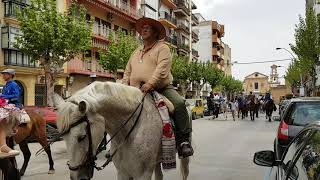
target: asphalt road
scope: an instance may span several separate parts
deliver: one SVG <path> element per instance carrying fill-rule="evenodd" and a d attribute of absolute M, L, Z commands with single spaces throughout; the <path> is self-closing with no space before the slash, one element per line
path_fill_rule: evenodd
<path fill-rule="evenodd" d="M 193 134 L 195 154 L 191 161 L 190 174 L 189 179 L 194 180 L 254 180 L 263 179 L 266 168 L 255 166 L 252 161 L 254 152 L 261 150 L 273 150 L 273 140 L 276 134 L 278 122 L 267 122 L 263 117 L 253 122 L 246 120 L 236 120 L 235 122 L 231 120 L 226 120 L 221 117 L 212 121 L 206 118 L 193 121 L 194 135 Z M 33 155 L 31 159 L 27 170 L 23 180 L 67 180 L 69 176 L 66 164 L 66 150 L 64 142 L 62 141 L 56 143 L 51 147 L 55 164 L 56 173 L 53 175 L 47 175 L 48 167 L 48 161 L 45 153 L 35 157 L 34 154 L 40 148 L 40 144 L 34 143 L 29 145 Z M 104 170 L 99 172 L 95 172 L 94 179 L 101 180 L 108 180 L 112 179 L 116 180 L 116 171 L 112 164 Z M 172 170 L 164 173 L 164 179 L 179 180 L 179 174 L 178 170 Z M 19 166 L 22 166 L 22 156 L 17 157 Z M 102 163 L 103 157 L 99 157 L 98 163 Z"/>

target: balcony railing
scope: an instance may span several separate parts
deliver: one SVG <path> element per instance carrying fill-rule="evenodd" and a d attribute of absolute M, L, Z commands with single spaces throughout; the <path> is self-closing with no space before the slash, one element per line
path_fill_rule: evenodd
<path fill-rule="evenodd" d="M 178 23 L 178 28 L 183 30 L 187 32 L 188 33 L 190 33 L 189 28 L 188 26 L 182 23 Z"/>
<path fill-rule="evenodd" d="M 130 1 L 116 0 L 100 0 L 102 1 L 115 8 L 116 8 L 122 12 L 123 12 L 127 14 L 136 18 L 138 18 L 142 17 L 142 14 L 140 10 L 139 10 L 135 7 L 130 5 Z"/>
<path fill-rule="evenodd" d="M 7 65 L 12 66 L 29 67 L 38 67 L 38 65 L 33 61 L 31 61 L 31 58 L 20 52 L 20 51 L 8 49 L 5 49 L 4 52 L 4 64 Z"/>
<path fill-rule="evenodd" d="M 3 0 L 4 6 L 4 16 L 7 17 L 17 17 L 19 11 L 20 11 L 27 6 L 28 1 L 24 0 L 16 1 L 18 0 Z"/>
<path fill-rule="evenodd" d="M 189 9 L 187 4 L 185 0 L 176 0 L 176 2 L 177 8 L 183 10 L 185 14 L 186 13 L 188 15 L 190 15 L 190 9 Z"/>
<path fill-rule="evenodd" d="M 198 57 L 199 57 L 199 54 L 197 50 L 193 49 L 192 48 L 192 52 L 193 56 Z"/>
<path fill-rule="evenodd" d="M 195 16 L 195 14 L 192 14 L 192 21 L 194 21 L 194 24 L 197 25 L 199 24 L 199 20 L 198 17 Z"/>
<path fill-rule="evenodd" d="M 106 38 L 108 38 L 110 34 L 112 31 L 111 29 L 106 26 L 102 26 L 97 24 L 94 24 L 93 27 L 93 34 L 96 35 Z"/>
<path fill-rule="evenodd" d="M 170 37 L 169 35 L 166 39 L 166 41 L 176 46 L 177 46 L 178 42 L 177 44 L 177 37 L 176 36 Z"/>
<path fill-rule="evenodd" d="M 198 34 L 193 31 L 192 34 L 192 38 L 197 41 L 199 40 L 199 38 Z"/>
<path fill-rule="evenodd" d="M 177 25 L 177 19 L 172 16 L 168 13 L 164 11 L 162 12 L 160 12 L 160 18 L 166 19 L 167 20 L 175 25 Z"/>

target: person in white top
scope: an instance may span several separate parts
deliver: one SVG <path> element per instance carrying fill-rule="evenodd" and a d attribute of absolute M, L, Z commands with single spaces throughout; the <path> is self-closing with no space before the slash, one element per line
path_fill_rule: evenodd
<path fill-rule="evenodd" d="M 233 121 L 235 121 L 235 112 L 237 108 L 237 101 L 236 103 L 234 99 L 232 99 L 229 104 L 230 106 L 231 114 L 232 112 Z"/>

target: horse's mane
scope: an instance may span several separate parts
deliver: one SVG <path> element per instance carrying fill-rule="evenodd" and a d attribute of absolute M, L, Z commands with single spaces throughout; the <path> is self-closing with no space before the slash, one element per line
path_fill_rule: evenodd
<path fill-rule="evenodd" d="M 70 125 L 74 123 L 75 119 L 80 120 L 76 117 L 71 118 L 70 115 L 73 110 L 74 112 L 75 105 L 78 105 L 82 101 L 86 102 L 87 106 L 87 111 L 95 112 L 101 108 L 101 107 L 106 108 L 110 105 L 110 101 L 113 99 L 117 100 L 111 102 L 126 102 L 130 105 L 130 102 L 137 102 L 141 101 L 143 95 L 139 89 L 131 87 L 117 83 L 109 82 L 100 82 L 96 81 L 82 89 L 77 92 L 68 99 L 63 105 L 59 107 L 59 120 L 57 123 L 60 132 L 62 132 L 69 129 Z M 126 103 L 121 105 L 125 107 Z"/>

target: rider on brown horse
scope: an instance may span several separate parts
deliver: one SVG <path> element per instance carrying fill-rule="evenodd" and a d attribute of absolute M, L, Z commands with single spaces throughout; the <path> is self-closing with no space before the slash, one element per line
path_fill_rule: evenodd
<path fill-rule="evenodd" d="M 21 90 L 17 83 L 13 80 L 15 74 L 15 70 L 11 69 L 7 69 L 1 72 L 6 83 L 0 96 L 1 99 L 5 99 L 7 101 L 4 105 L 8 103 L 9 104 L 6 108 L 2 107 L 0 107 L 1 111 L 0 118 L 0 157 L 4 158 L 5 157 L 10 157 L 15 156 L 19 154 L 19 151 L 15 150 L 13 150 L 7 146 L 6 141 L 6 136 L 7 136 L 6 132 L 9 127 L 8 128 L 8 123 L 7 119 L 12 111 L 16 109 L 20 109 L 22 106 L 19 100 L 20 98 Z M 16 126 L 15 125 L 14 130 L 16 130 Z"/>

